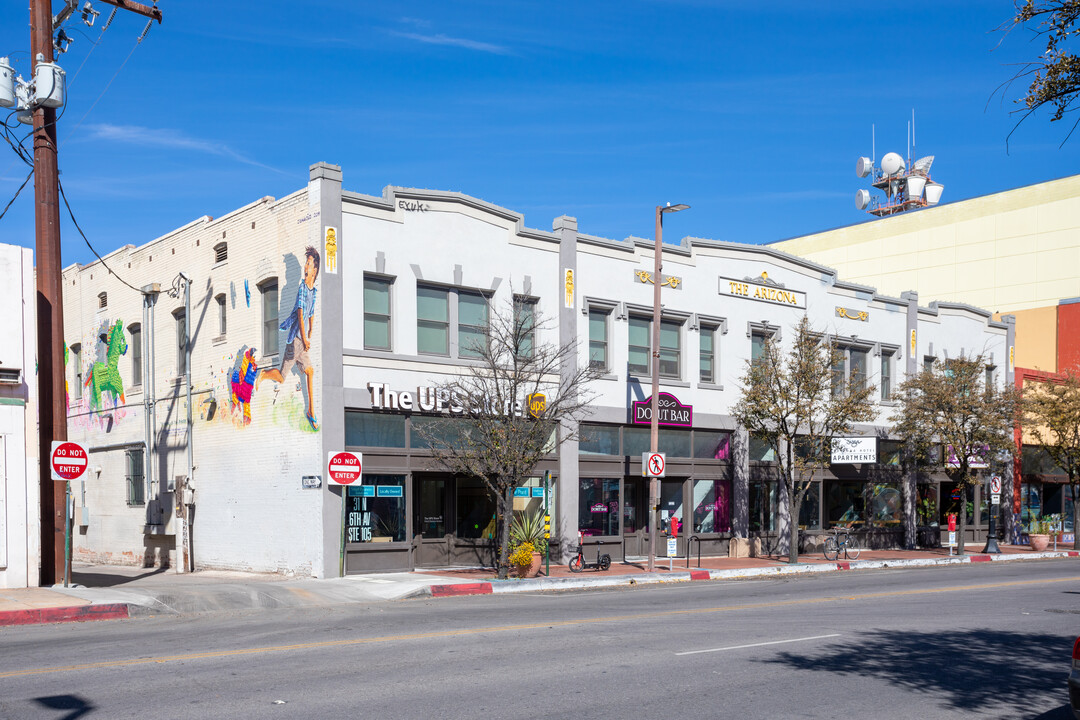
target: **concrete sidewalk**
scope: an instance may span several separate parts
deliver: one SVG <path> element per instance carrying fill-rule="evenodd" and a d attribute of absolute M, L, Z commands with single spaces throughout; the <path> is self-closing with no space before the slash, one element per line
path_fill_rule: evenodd
<path fill-rule="evenodd" d="M 647 573 L 644 561 L 615 562 L 607 572 L 588 570 L 574 575 L 565 565 L 551 565 L 550 574 L 531 579 L 496 580 L 490 568 L 465 568 L 350 576 L 325 580 L 291 579 L 276 575 L 206 570 L 182 576 L 168 570 L 110 566 L 74 566 L 71 587 L 0 590 L 0 626 L 128 618 L 143 615 L 172 614 L 178 615 L 273 608 L 312 607 L 378 602 L 418 597 L 438 597 L 513 592 L 564 591 L 589 588 L 710 580 L 728 580 L 801 574 L 901 567 L 921 567 L 979 562 L 1018 562 L 1080 556 L 1080 552 L 1069 549 L 1036 553 L 1025 547 L 1002 545 L 1001 555 L 970 554 L 950 557 L 945 550 L 889 551 L 864 551 L 857 561 L 826 562 L 820 553 L 803 555 L 794 566 L 779 558 L 693 558 L 688 568 L 686 558 L 676 558 L 669 567 L 668 558 L 657 559 L 657 572 Z"/>

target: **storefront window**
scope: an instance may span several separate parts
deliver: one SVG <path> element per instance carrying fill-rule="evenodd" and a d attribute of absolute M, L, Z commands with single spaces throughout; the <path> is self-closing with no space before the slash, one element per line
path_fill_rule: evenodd
<path fill-rule="evenodd" d="M 545 505 L 544 490 L 544 480 L 542 476 L 528 478 L 520 486 L 515 489 L 513 503 L 513 508 L 516 513 L 522 513 L 531 515 L 539 513 L 543 514 Z M 550 495 L 547 505 L 550 514 L 554 514 L 556 483 L 554 477 L 550 483 Z"/>
<path fill-rule="evenodd" d="M 878 442 L 878 465 L 894 467 L 899 467 L 901 463 L 901 442 L 882 440 Z"/>
<path fill-rule="evenodd" d="M 865 517 L 864 482 L 854 482 L 830 481 L 826 483 L 826 517 L 828 527 L 863 522 Z"/>
<path fill-rule="evenodd" d="M 814 530 L 820 530 L 820 489 L 821 483 L 817 481 L 813 481 L 807 489 L 799 513 L 799 529 Z"/>
<path fill-rule="evenodd" d="M 345 421 L 345 442 L 346 446 L 397 448 L 406 448 L 405 415 L 380 414 L 363 412 L 346 412 Z"/>
<path fill-rule="evenodd" d="M 749 493 L 749 529 L 753 532 L 774 532 L 776 527 L 776 507 L 777 499 L 775 482 L 758 480 L 750 482 Z"/>
<path fill-rule="evenodd" d="M 731 482 L 727 480 L 695 480 L 693 484 L 694 510 L 694 520 L 693 533 L 729 533 L 731 529 Z"/>
<path fill-rule="evenodd" d="M 917 486 L 917 500 L 916 513 L 917 525 L 922 526 L 935 527 L 939 526 L 937 508 L 937 486 L 926 484 L 921 484 Z"/>
<path fill-rule="evenodd" d="M 1069 485 L 1064 488 L 1063 497 L 1064 503 L 1063 512 L 1064 532 L 1074 532 L 1073 516 L 1074 510 L 1074 499 L 1072 489 Z"/>
<path fill-rule="evenodd" d="M 872 485 L 870 512 L 869 516 L 871 527 L 898 527 L 902 521 L 903 502 L 900 490 L 896 485 L 887 483 L 880 483 Z"/>
<path fill-rule="evenodd" d="M 666 454 L 668 458 L 691 458 L 691 432 L 684 430 L 679 430 L 668 428 L 659 428 L 658 435 L 658 450 Z M 623 431 L 623 454 L 632 457 L 638 457 L 651 450 L 651 440 L 650 429 L 646 426 L 641 427 L 626 427 Z"/>
<path fill-rule="evenodd" d="M 403 542 L 405 538 L 405 477 L 394 475 L 365 475 L 362 486 L 347 486 L 346 509 L 346 540 L 350 543 L 389 542 Z"/>
<path fill-rule="evenodd" d="M 619 427 L 588 424 L 582 424 L 580 432 L 579 453 L 586 455 L 603 455 L 612 456 L 619 455 Z"/>
<path fill-rule="evenodd" d="M 693 458 L 700 459 L 730 460 L 730 433 L 699 430 L 694 430 L 694 437 Z"/>
<path fill-rule="evenodd" d="M 449 444 L 460 442 L 471 425 L 468 419 L 454 418 L 414 416 L 411 421 L 410 443 L 411 449 L 430 449 L 432 440 Z"/>
<path fill-rule="evenodd" d="M 956 514 L 958 524 L 960 520 L 959 513 L 963 510 L 966 514 L 964 522 L 969 525 L 974 524 L 974 513 L 973 488 L 967 488 L 966 493 L 963 493 L 966 497 L 962 498 L 962 492 L 957 487 L 955 483 L 944 481 L 941 485 L 941 505 L 940 522 L 947 526 L 949 514 Z"/>
<path fill-rule="evenodd" d="M 1026 527 L 1031 521 L 1040 519 L 1042 515 L 1042 506 L 1041 502 L 1042 488 L 1042 483 L 1021 483 L 1021 523 Z"/>
<path fill-rule="evenodd" d="M 580 479 L 579 484 L 579 516 L 578 529 L 585 535 L 617 535 L 619 531 L 619 479 Z"/>
<path fill-rule="evenodd" d="M 457 481 L 456 505 L 457 511 L 457 537 L 475 539 L 493 539 L 495 532 L 495 520 L 496 504 L 486 484 L 480 479 L 459 477 Z"/>

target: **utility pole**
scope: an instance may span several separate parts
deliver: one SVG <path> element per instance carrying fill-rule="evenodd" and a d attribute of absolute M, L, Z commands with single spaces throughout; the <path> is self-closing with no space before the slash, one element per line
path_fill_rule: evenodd
<path fill-rule="evenodd" d="M 65 380 L 65 366 L 63 360 L 64 336 L 56 123 L 56 109 L 39 106 L 33 110 L 33 145 L 35 184 L 36 277 L 37 289 L 36 304 L 38 328 L 37 349 L 38 369 L 41 566 L 40 581 L 42 585 L 53 585 L 71 569 L 65 557 L 65 533 L 68 523 L 66 493 L 66 484 L 51 480 L 49 459 L 53 441 L 67 440 Z M 31 50 L 34 66 L 54 61 L 52 0 L 30 0 Z M 161 21 L 161 10 L 125 0 L 101 0 L 106 3 Z"/>

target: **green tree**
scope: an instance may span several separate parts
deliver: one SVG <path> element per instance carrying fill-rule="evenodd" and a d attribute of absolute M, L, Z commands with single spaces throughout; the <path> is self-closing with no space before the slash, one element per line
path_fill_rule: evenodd
<path fill-rule="evenodd" d="M 870 400 L 877 389 L 858 375 L 842 379 L 833 373 L 835 369 L 843 366 L 845 352 L 829 339 L 812 329 L 807 318 L 803 317 L 795 329 L 795 337 L 787 354 L 772 338 L 767 337 L 761 357 L 749 361 L 741 383 L 741 395 L 732 410 L 733 417 L 753 435 L 766 441 L 775 452 L 779 476 L 786 489 L 789 523 L 788 554 L 790 563 L 798 562 L 798 520 L 803 500 L 811 485 L 815 470 L 828 464 L 832 437 L 851 433 L 854 423 L 871 421 L 876 413 Z"/>
<path fill-rule="evenodd" d="M 1000 462 L 1015 452 L 1013 434 L 1019 407 L 1019 395 L 1013 387 L 986 387 L 986 360 L 982 355 L 962 356 L 935 363 L 899 384 L 895 398 L 900 404 L 891 419 L 894 424 L 893 432 L 908 445 L 916 459 L 926 463 L 939 462 L 966 502 L 967 492 L 977 483 L 978 469 L 971 466 L 981 461 Z M 958 553 L 963 554 L 967 514 L 962 507 L 959 517 Z M 940 448 L 940 457 L 935 457 L 936 448 Z"/>
<path fill-rule="evenodd" d="M 1022 64 L 1010 80 L 1003 84 L 999 90 L 1005 90 L 1018 80 L 1026 85 L 1025 95 L 1015 102 L 1025 107 L 1016 111 L 1022 114 L 1017 126 L 1038 109 L 1048 105 L 1054 108 L 1051 122 L 1060 120 L 1075 109 L 1074 105 L 1080 93 L 1080 59 L 1067 46 L 1072 45 L 1080 31 L 1077 22 L 1080 17 L 1080 0 L 1014 0 L 1014 16 L 998 28 L 1006 34 L 1017 28 L 1023 28 L 1033 33 L 1035 42 L 1045 43 L 1045 50 L 1035 60 Z M 1076 126 L 1075 122 L 1065 138 L 1066 142 Z"/>
<path fill-rule="evenodd" d="M 1025 433 L 1043 448 L 1053 463 L 1065 473 L 1074 499 L 1073 512 L 1073 532 L 1080 530 L 1080 503 L 1076 502 L 1080 488 L 1080 377 L 1074 369 L 1064 372 L 1062 379 L 1031 383 L 1025 386 L 1023 393 L 1023 425 Z"/>
<path fill-rule="evenodd" d="M 448 403 L 452 416 L 414 427 L 431 449 L 434 462 L 453 474 L 482 480 L 496 503 L 495 531 L 497 575 L 501 579 L 508 577 L 514 489 L 534 475 L 536 466 L 543 457 L 555 453 L 560 445 L 576 437 L 578 423 L 592 399 L 586 385 L 599 375 L 587 362 L 579 367 L 576 342 L 559 345 L 537 341 L 545 332 L 558 332 L 537 313 L 536 304 L 517 299 L 492 312 L 488 324 L 462 352 L 472 358 L 462 363 L 459 373 L 438 384 L 436 393 Z"/>

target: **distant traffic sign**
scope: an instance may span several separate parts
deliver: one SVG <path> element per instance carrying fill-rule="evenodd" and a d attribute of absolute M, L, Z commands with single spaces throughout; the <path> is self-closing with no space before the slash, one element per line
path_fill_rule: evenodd
<path fill-rule="evenodd" d="M 69 441 L 53 441 L 50 456 L 51 477 L 55 481 L 65 481 L 77 479 L 85 473 L 88 465 L 88 452 L 81 444 Z"/>
<path fill-rule="evenodd" d="M 991 493 L 993 494 L 997 494 L 1001 493 L 1001 477 L 996 475 L 991 477 L 990 485 Z"/>
<path fill-rule="evenodd" d="M 328 456 L 327 476 L 329 480 L 340 485 L 349 485 L 359 480 L 362 472 L 362 453 L 357 453 L 346 451 L 339 452 L 329 451 Z"/>

